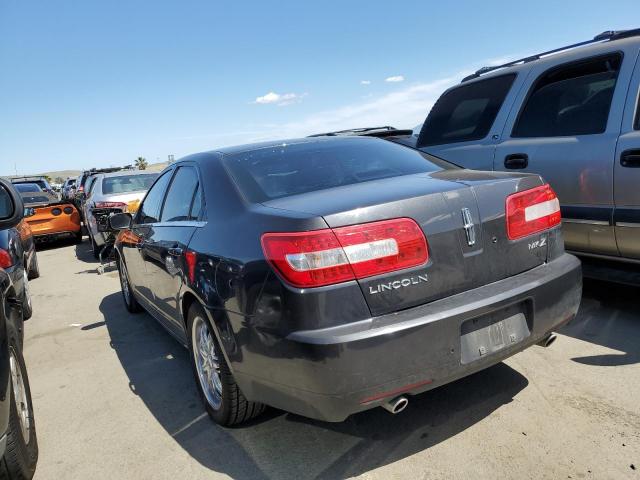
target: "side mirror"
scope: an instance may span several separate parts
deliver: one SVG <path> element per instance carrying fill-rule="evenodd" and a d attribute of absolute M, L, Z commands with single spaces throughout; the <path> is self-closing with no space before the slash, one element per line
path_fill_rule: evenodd
<path fill-rule="evenodd" d="M 126 230 L 130 228 L 132 222 L 132 218 L 131 214 L 127 213 L 117 213 L 109 216 L 109 224 L 112 230 Z"/>
<path fill-rule="evenodd" d="M 24 218 L 34 216 L 36 212 L 35 209 L 36 208 L 29 207 L 25 207 L 24 210 Z"/>
<path fill-rule="evenodd" d="M 3 179 L 0 179 L 0 229 L 5 229 L 14 227 L 21 221 L 24 216 L 24 205 L 21 197 L 12 185 L 11 183 Z"/>

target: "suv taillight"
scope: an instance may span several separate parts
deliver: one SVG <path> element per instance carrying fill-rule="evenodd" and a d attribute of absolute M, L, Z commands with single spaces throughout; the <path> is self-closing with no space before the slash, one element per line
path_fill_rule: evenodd
<path fill-rule="evenodd" d="M 0 248 L 0 267 L 4 269 L 11 268 L 9 267 L 13 266 L 13 261 L 9 252 L 5 250 Z"/>
<path fill-rule="evenodd" d="M 561 220 L 560 205 L 557 197 L 550 185 L 546 184 L 545 185 L 517 193 L 508 196 L 506 202 L 506 210 L 507 232 L 509 240 L 516 240 L 551 228 L 560 224 Z"/>
<path fill-rule="evenodd" d="M 372 276 L 425 264 L 429 257 L 426 238 L 416 222 L 408 218 L 401 218 L 344 227 L 305 232 L 281 233 L 264 233 L 261 240 L 265 256 L 286 281 L 297 287 L 317 287 Z"/>

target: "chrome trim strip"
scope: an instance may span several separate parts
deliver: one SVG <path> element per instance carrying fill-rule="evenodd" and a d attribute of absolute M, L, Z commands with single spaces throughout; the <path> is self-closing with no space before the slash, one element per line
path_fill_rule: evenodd
<path fill-rule="evenodd" d="M 616 226 L 623 227 L 640 228 L 640 223 L 622 222 L 616 222 Z"/>
<path fill-rule="evenodd" d="M 610 225 L 610 223 L 606 221 L 594 220 L 578 219 L 564 218 L 562 220 L 563 223 L 585 224 L 595 225 L 608 226 Z"/>

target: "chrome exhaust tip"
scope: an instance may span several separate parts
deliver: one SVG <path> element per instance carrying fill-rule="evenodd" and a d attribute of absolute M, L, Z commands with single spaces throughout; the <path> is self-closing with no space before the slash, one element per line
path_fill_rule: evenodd
<path fill-rule="evenodd" d="M 538 346 L 547 347 L 554 343 L 557 338 L 557 334 L 551 333 L 545 337 L 540 341 L 537 344 Z"/>
<path fill-rule="evenodd" d="M 403 411 L 408 405 L 409 401 L 405 396 L 400 396 L 382 404 L 383 408 L 393 414 L 397 414 Z"/>

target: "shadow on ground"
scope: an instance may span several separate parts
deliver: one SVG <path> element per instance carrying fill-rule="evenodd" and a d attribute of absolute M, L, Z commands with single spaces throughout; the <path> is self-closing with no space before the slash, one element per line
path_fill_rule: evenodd
<path fill-rule="evenodd" d="M 578 315 L 571 323 L 562 329 L 560 333 L 585 341 L 619 351 L 621 353 L 574 358 L 574 361 L 588 365 L 611 366 L 632 364 L 640 362 L 640 312 L 638 298 L 640 294 L 640 287 L 602 281 L 585 279 L 584 283 L 583 298 Z"/>
<path fill-rule="evenodd" d="M 273 410 L 251 424 L 233 429 L 220 428 L 211 422 L 205 414 L 196 391 L 187 351 L 175 341 L 148 314 L 132 315 L 125 310 L 119 292 L 104 298 L 100 306 L 114 349 L 128 377 L 131 391 L 140 398 L 162 426 L 188 453 L 205 467 L 238 479 L 267 479 L 336 478 L 357 475 L 402 459 L 431 447 L 465 430 L 512 400 L 528 383 L 525 377 L 505 364 L 501 364 L 462 380 L 413 398 L 408 408 L 400 415 L 394 416 L 379 408 L 352 416 L 345 422 L 336 424 L 319 422 Z"/>

